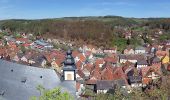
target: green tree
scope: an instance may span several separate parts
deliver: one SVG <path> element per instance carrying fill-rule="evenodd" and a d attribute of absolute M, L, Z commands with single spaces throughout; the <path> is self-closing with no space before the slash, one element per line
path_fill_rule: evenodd
<path fill-rule="evenodd" d="M 115 46 L 117 46 L 119 51 L 123 51 L 127 45 L 127 40 L 124 38 L 117 38 L 113 39 L 112 45 Z"/>
<path fill-rule="evenodd" d="M 74 100 L 73 96 L 71 95 L 67 92 L 61 92 L 61 88 L 58 87 L 50 90 L 46 90 L 43 86 L 39 85 L 38 85 L 37 89 L 40 93 L 40 97 L 36 97 L 34 96 L 29 99 L 32 100 Z"/>
<path fill-rule="evenodd" d="M 22 45 L 20 48 L 23 53 L 27 52 L 26 51 L 26 48 Z"/>

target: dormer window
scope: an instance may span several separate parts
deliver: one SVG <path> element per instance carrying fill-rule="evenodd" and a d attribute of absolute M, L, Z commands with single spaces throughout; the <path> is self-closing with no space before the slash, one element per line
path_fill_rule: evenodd
<path fill-rule="evenodd" d="M 0 96 L 2 96 L 6 93 L 5 92 L 4 90 L 0 90 Z"/>
<path fill-rule="evenodd" d="M 13 69 L 11 69 L 11 72 L 13 72 Z"/>
<path fill-rule="evenodd" d="M 26 77 L 23 77 L 21 80 L 22 83 L 26 83 L 27 79 Z"/>

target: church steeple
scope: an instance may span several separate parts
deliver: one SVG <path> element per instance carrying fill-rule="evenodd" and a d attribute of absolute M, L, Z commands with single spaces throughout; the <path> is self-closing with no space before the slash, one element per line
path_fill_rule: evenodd
<path fill-rule="evenodd" d="M 76 80 L 76 67 L 74 59 L 72 56 L 72 51 L 70 50 L 68 50 L 66 54 L 66 58 L 64 62 L 63 70 L 64 80 Z"/>

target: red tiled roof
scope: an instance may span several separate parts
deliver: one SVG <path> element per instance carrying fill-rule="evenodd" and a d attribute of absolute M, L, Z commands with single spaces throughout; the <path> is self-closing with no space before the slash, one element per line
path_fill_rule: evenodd
<path fill-rule="evenodd" d="M 86 58 L 83 54 L 79 54 L 78 57 L 83 63 L 86 59 Z"/>
<path fill-rule="evenodd" d="M 103 69 L 101 73 L 102 77 L 102 80 L 113 80 L 113 72 L 111 68 L 107 68 L 107 66 L 104 70 Z"/>
<path fill-rule="evenodd" d="M 105 63 L 104 59 L 100 58 L 101 59 L 96 59 L 95 64 L 97 66 L 100 64 L 104 64 Z"/>
<path fill-rule="evenodd" d="M 128 66 L 123 66 L 122 69 L 124 72 L 130 67 Z"/>
<path fill-rule="evenodd" d="M 77 51 L 73 51 L 72 54 L 72 55 L 74 58 L 80 54 L 81 53 Z"/>
<path fill-rule="evenodd" d="M 80 85 L 82 85 L 78 82 L 76 82 L 76 90 L 77 92 L 80 88 Z"/>
<path fill-rule="evenodd" d="M 79 60 L 76 64 L 77 69 L 81 69 L 82 64 L 83 63 Z"/>
<path fill-rule="evenodd" d="M 56 61 L 55 59 L 55 61 L 58 66 L 62 66 L 61 65 L 64 60 L 57 59 Z"/>
<path fill-rule="evenodd" d="M 96 78 L 97 80 L 101 80 L 101 74 L 100 69 L 94 69 L 91 74 L 91 76 Z"/>
<path fill-rule="evenodd" d="M 147 77 L 151 72 L 154 72 L 158 74 L 159 75 L 161 75 L 161 64 L 154 64 L 154 65 L 146 67 L 144 67 L 141 69 L 142 73 L 142 75 L 143 77 Z"/>
<path fill-rule="evenodd" d="M 52 62 L 52 57 L 51 59 L 50 54 L 47 53 L 43 55 L 46 57 L 46 58 L 48 62 Z"/>
<path fill-rule="evenodd" d="M 104 59 L 106 62 L 115 63 L 117 62 L 117 59 L 112 57 L 105 57 Z"/>
<path fill-rule="evenodd" d="M 116 67 L 116 68 L 113 73 L 113 77 L 114 81 L 116 79 L 126 79 L 127 77 L 124 72 L 123 73 L 122 67 Z"/>
<path fill-rule="evenodd" d="M 29 41 L 29 39 L 27 38 L 17 38 L 16 41 L 25 42 L 25 43 Z"/>
<path fill-rule="evenodd" d="M 84 78 L 85 74 L 81 71 L 83 70 L 78 70 L 77 73 L 81 78 Z"/>
<path fill-rule="evenodd" d="M 93 53 L 90 51 L 86 51 L 85 54 L 86 57 L 88 57 Z"/>
<path fill-rule="evenodd" d="M 148 84 L 153 80 L 150 78 L 143 78 L 142 83 L 144 84 Z"/>
<path fill-rule="evenodd" d="M 17 47 L 15 43 L 13 42 L 8 42 L 9 46 L 9 47 L 14 48 L 16 48 Z"/>
<path fill-rule="evenodd" d="M 25 47 L 29 47 L 30 45 L 30 43 L 24 43 L 23 46 Z"/>
<path fill-rule="evenodd" d="M 142 67 L 141 69 L 142 75 L 143 77 L 147 74 L 150 69 L 150 66 L 146 67 Z"/>
<path fill-rule="evenodd" d="M 94 68 L 93 64 L 89 63 L 88 63 L 86 64 L 85 64 L 84 68 L 86 68 L 90 73 Z"/>
<path fill-rule="evenodd" d="M 85 82 L 87 84 L 96 84 L 97 80 L 93 79 L 90 79 Z"/>
<path fill-rule="evenodd" d="M 159 56 L 163 56 L 167 55 L 167 52 L 165 51 L 158 50 L 157 52 L 156 50 L 156 55 Z"/>

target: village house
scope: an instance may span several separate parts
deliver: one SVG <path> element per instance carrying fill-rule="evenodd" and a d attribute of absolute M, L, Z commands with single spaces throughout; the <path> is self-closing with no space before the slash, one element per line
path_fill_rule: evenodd
<path fill-rule="evenodd" d="M 93 90 L 97 92 L 95 93 L 107 93 L 108 92 L 113 93 L 117 85 L 118 85 L 123 88 L 125 88 L 127 84 L 126 83 L 124 80 L 114 80 L 110 81 L 106 80 L 99 80 L 97 81 L 95 87 L 96 85 L 96 90 Z"/>
<path fill-rule="evenodd" d="M 102 49 L 100 48 L 95 51 L 97 52 L 95 53 L 102 54 L 104 53 Z"/>
<path fill-rule="evenodd" d="M 137 69 L 144 67 L 147 67 L 148 66 L 148 62 L 145 60 L 138 60 L 137 63 Z"/>
<path fill-rule="evenodd" d="M 84 45 L 83 48 L 79 48 L 82 49 L 82 52 L 91 51 L 92 53 L 96 53 L 96 50 L 94 46 L 90 45 Z"/>
<path fill-rule="evenodd" d="M 119 55 L 119 63 L 124 63 L 128 60 L 127 59 L 126 55 Z"/>
<path fill-rule="evenodd" d="M 84 74 L 87 79 L 90 75 L 90 72 L 85 66 L 82 70 L 82 71 Z"/>
<path fill-rule="evenodd" d="M 128 48 L 124 50 L 124 54 L 126 55 L 130 55 L 135 53 L 135 52 L 132 48 Z"/>
<path fill-rule="evenodd" d="M 112 65 L 112 66 L 116 67 L 117 65 L 117 58 L 109 57 L 105 57 L 104 60 L 106 63 L 111 63 Z"/>
<path fill-rule="evenodd" d="M 117 47 L 113 48 L 106 49 L 105 48 L 104 53 L 117 53 Z"/>
<path fill-rule="evenodd" d="M 86 61 L 86 57 L 84 53 L 81 53 L 79 54 L 74 58 L 76 63 L 77 62 L 80 60 L 81 62 L 85 62 Z"/>
<path fill-rule="evenodd" d="M 124 34 L 126 39 L 131 39 L 132 35 L 132 33 L 130 32 L 125 32 Z"/>
<path fill-rule="evenodd" d="M 130 55 L 128 56 L 127 57 L 127 61 L 134 63 L 136 63 L 138 59 L 136 57 L 138 56 L 132 55 L 133 56 Z"/>
<path fill-rule="evenodd" d="M 57 72 L 61 73 L 59 72 L 61 72 L 62 63 L 63 61 L 58 59 L 57 60 L 53 60 L 51 63 L 51 67 L 57 70 Z"/>
<path fill-rule="evenodd" d="M 48 50 L 53 48 L 53 45 L 50 44 L 45 41 L 46 40 L 40 39 L 42 40 L 37 40 L 32 44 L 32 48 L 36 48 L 40 50 Z"/>
<path fill-rule="evenodd" d="M 166 56 L 162 57 L 162 64 L 168 64 L 170 60 L 168 59 L 170 59 L 169 56 L 165 55 Z"/>
<path fill-rule="evenodd" d="M 139 70 L 134 66 L 133 65 L 129 66 L 127 65 L 131 63 L 127 63 L 127 64 L 122 67 L 124 68 L 122 68 L 124 72 L 127 76 L 128 78 L 128 82 L 131 87 L 141 87 L 142 85 L 142 78 L 141 71 Z"/>
<path fill-rule="evenodd" d="M 83 82 L 79 81 L 76 81 L 76 94 L 77 98 L 80 98 L 82 94 L 85 89 Z"/>
<path fill-rule="evenodd" d="M 90 51 L 86 51 L 84 54 L 88 60 L 94 59 L 93 58 L 93 53 Z"/>
<path fill-rule="evenodd" d="M 161 59 L 165 56 L 170 54 L 166 51 L 159 50 L 157 51 L 156 52 L 156 56 L 160 58 Z"/>
<path fill-rule="evenodd" d="M 79 80 L 84 80 L 85 76 L 85 74 L 81 71 L 83 70 L 78 69 L 76 75 L 76 79 Z"/>
<path fill-rule="evenodd" d="M 128 76 L 128 80 L 131 87 L 134 88 L 138 87 L 142 87 L 142 76 L 140 75 L 134 76 L 136 75 L 131 75 L 133 76 Z"/>
<path fill-rule="evenodd" d="M 77 57 L 80 53 L 79 51 L 75 50 L 73 50 L 72 54 L 73 58 Z"/>
<path fill-rule="evenodd" d="M 18 55 L 15 55 L 13 59 L 13 61 L 18 62 L 20 61 L 20 57 L 19 59 Z"/>
<path fill-rule="evenodd" d="M 135 54 L 142 54 L 146 53 L 146 51 L 144 47 L 140 46 L 139 46 L 135 48 Z"/>
<path fill-rule="evenodd" d="M 38 56 L 35 61 L 36 61 L 36 64 L 37 62 L 40 66 L 38 67 L 40 67 L 46 68 L 47 62 L 47 60 L 43 54 L 42 54 L 38 55 Z"/>
<path fill-rule="evenodd" d="M 157 64 L 161 63 L 161 59 L 156 56 L 152 57 L 149 61 L 149 65 Z"/>
<path fill-rule="evenodd" d="M 17 38 L 16 41 L 17 44 L 22 44 L 30 42 L 29 41 L 29 39 L 27 38 Z"/>
<path fill-rule="evenodd" d="M 82 70 L 85 64 L 79 60 L 80 61 L 76 62 L 76 66 L 78 70 L 79 69 Z"/>
<path fill-rule="evenodd" d="M 23 55 L 25 56 L 21 57 L 21 61 L 26 62 L 30 64 L 32 64 L 36 62 L 30 59 L 34 56 L 35 52 L 36 51 L 28 51 Z"/>
<path fill-rule="evenodd" d="M 122 63 L 126 63 L 124 62 L 128 61 L 135 64 L 138 60 L 140 60 L 144 59 L 144 56 L 142 55 L 125 55 L 121 54 L 120 56 L 119 54 L 119 62 Z"/>
<path fill-rule="evenodd" d="M 142 74 L 142 81 L 143 85 L 145 85 L 152 81 L 153 80 L 160 78 L 162 74 L 161 69 L 161 64 L 159 63 L 157 64 L 155 64 L 151 66 L 141 68 Z"/>
<path fill-rule="evenodd" d="M 98 59 L 96 59 L 95 62 L 95 66 L 98 66 L 100 69 L 105 63 L 104 59 L 100 58 Z"/>
<path fill-rule="evenodd" d="M 170 40 L 167 40 L 163 43 L 166 45 L 170 45 Z"/>

